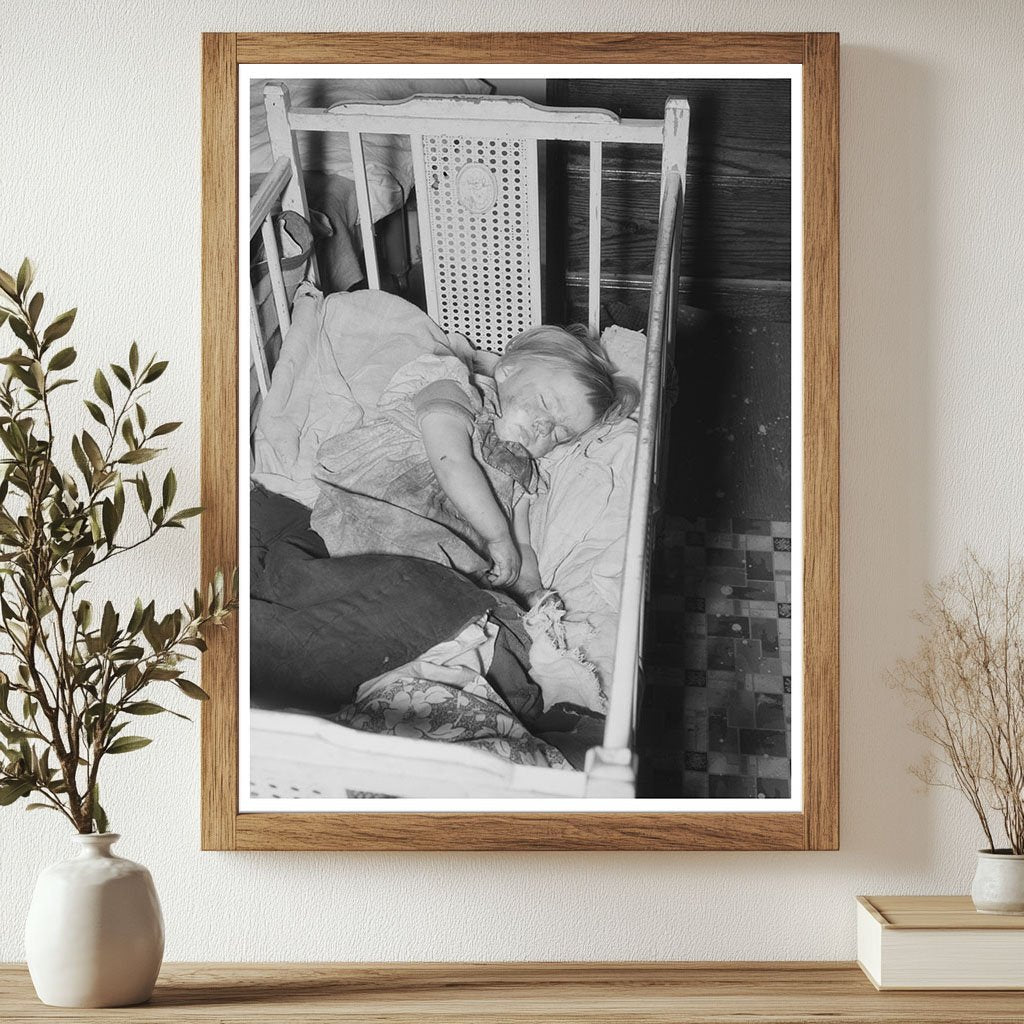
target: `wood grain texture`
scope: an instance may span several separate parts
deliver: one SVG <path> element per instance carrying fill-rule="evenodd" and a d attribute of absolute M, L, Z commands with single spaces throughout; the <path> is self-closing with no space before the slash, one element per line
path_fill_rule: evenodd
<path fill-rule="evenodd" d="M 970 896 L 897 896 L 861 896 L 856 899 L 885 928 L 899 929 L 1024 931 L 1024 915 L 978 913 Z"/>
<path fill-rule="evenodd" d="M 701 289 L 700 300 L 718 313 L 731 313 L 739 307 L 767 319 L 790 319 L 789 309 L 780 309 L 767 297 L 751 306 L 745 280 L 789 282 L 792 273 L 791 232 L 791 83 L 786 79 L 640 79 L 560 78 L 547 81 L 548 102 L 553 105 L 608 109 L 625 118 L 655 118 L 661 116 L 667 97 L 684 95 L 691 110 L 684 228 L 683 277 L 699 277 L 715 287 Z M 660 162 L 656 147 L 605 146 L 605 276 L 637 287 L 649 281 L 650 256 L 653 252 Z M 548 162 L 549 218 L 554 216 L 565 239 L 557 258 L 574 276 L 585 270 L 587 257 L 584 211 L 589 182 L 587 152 L 576 143 L 549 149 Z"/>
<path fill-rule="evenodd" d="M 351 1021 L 530 1024 L 605 1022 L 609 1024 L 738 1024 L 821 1024 L 1019 1024 L 1022 1015 L 1020 992 L 877 992 L 856 965 L 849 963 L 736 963 L 300 964 L 165 964 L 151 1003 L 125 1010 L 58 1009 L 38 1003 L 23 965 L 0 965 L 0 1005 L 9 1024 L 49 1021 L 124 1022 L 135 1024 L 222 1022 L 300 1024 Z"/>
<path fill-rule="evenodd" d="M 238 848 L 272 850 L 442 850 L 483 851 L 506 850 L 694 850 L 707 851 L 741 849 L 803 850 L 805 825 L 801 814 L 746 813 L 672 814 L 633 813 L 527 814 L 365 814 L 260 813 L 238 815 L 235 826 Z"/>
<path fill-rule="evenodd" d="M 770 322 L 787 322 L 791 309 L 791 289 L 789 281 L 769 281 L 758 279 L 716 279 L 683 275 L 680 280 L 679 303 L 731 317 L 753 317 Z M 602 304 L 611 312 L 617 302 L 632 307 L 628 313 L 619 315 L 641 326 L 646 322 L 650 296 L 649 282 L 606 272 L 602 277 Z M 566 323 L 586 321 L 586 275 L 575 272 L 567 277 L 564 311 L 551 318 Z M 609 315 L 602 322 L 605 327 L 615 319 Z"/>
<path fill-rule="evenodd" d="M 203 332 L 201 410 L 201 503 L 207 511 L 201 520 L 201 570 L 203 581 L 211 579 L 217 567 L 234 567 L 238 562 L 237 407 L 239 391 L 237 346 L 239 342 L 237 287 L 238 247 L 237 144 L 237 73 L 234 35 L 204 33 L 202 48 L 203 84 L 202 127 L 203 150 L 202 325 Z M 237 809 L 238 689 L 238 632 L 235 618 L 227 629 L 213 634 L 203 658 L 203 683 L 211 697 L 201 716 L 202 845 L 204 849 L 233 849 L 235 841 L 234 825 Z"/>
<path fill-rule="evenodd" d="M 684 275 L 720 279 L 790 280 L 791 270 L 791 182 L 787 179 L 759 179 L 758 187 L 751 187 L 745 179 L 687 179 L 687 200 L 683 215 L 683 243 L 681 268 Z M 628 270 L 632 277 L 649 281 L 658 223 L 658 180 L 606 173 L 603 184 L 602 241 L 603 268 Z M 566 209 L 568 265 L 569 273 L 584 273 L 588 267 L 588 177 L 573 174 L 570 167 L 568 204 Z"/>
<path fill-rule="evenodd" d="M 804 68 L 804 502 L 804 724 L 804 790 L 808 849 L 829 850 L 839 847 L 839 234 L 839 37 L 835 34 L 808 34 Z"/>
<path fill-rule="evenodd" d="M 726 89 L 718 79 L 569 79 L 548 80 L 549 102 L 553 105 L 583 106 L 611 110 L 620 117 L 648 119 L 663 117 L 666 96 L 685 96 L 691 111 L 688 170 L 689 174 L 748 177 L 788 177 L 791 158 L 790 82 L 785 79 L 731 79 Z M 631 158 L 622 147 L 610 146 L 607 154 L 609 167 Z M 571 143 L 567 148 L 570 159 L 579 159 L 579 148 Z"/>
<path fill-rule="evenodd" d="M 239 33 L 236 44 L 239 63 L 360 63 L 526 63 L 549 62 L 582 63 L 801 63 L 804 58 L 804 33 L 315 33 Z"/>
<path fill-rule="evenodd" d="M 527 815 L 239 814 L 237 796 L 238 716 L 237 633 L 216 638 L 204 660 L 204 682 L 214 698 L 204 710 L 202 734 L 203 796 L 202 841 L 205 849 L 468 850 L 833 849 L 838 838 L 837 607 L 837 361 L 836 130 L 837 38 L 784 34 L 665 35 L 553 34 L 242 35 L 203 36 L 203 430 L 202 455 L 204 519 L 202 563 L 204 574 L 237 558 L 237 222 L 236 64 L 250 62 L 607 62 L 611 63 L 706 62 L 800 62 L 809 61 L 805 116 L 807 232 L 817 233 L 807 246 L 807 475 L 815 486 L 807 491 L 807 544 L 822 548 L 809 562 L 805 646 L 808 683 L 805 700 L 806 808 L 803 814 L 533 814 Z"/>

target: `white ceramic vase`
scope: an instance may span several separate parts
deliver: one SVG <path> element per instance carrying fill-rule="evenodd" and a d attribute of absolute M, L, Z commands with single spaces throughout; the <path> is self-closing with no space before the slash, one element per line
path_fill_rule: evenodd
<path fill-rule="evenodd" d="M 979 851 L 977 868 L 971 891 L 972 898 L 976 909 L 982 913 L 1024 915 L 1024 854 L 1015 854 L 1007 851 Z"/>
<path fill-rule="evenodd" d="M 26 959 L 39 1000 L 48 1005 L 70 1007 L 113 1007 L 139 1004 L 151 996 L 162 962 L 164 939 L 162 914 L 151 876 L 145 867 L 114 855 L 110 848 L 120 837 L 114 833 L 73 836 L 82 848 L 78 856 L 45 868 L 38 878 L 26 924 Z"/>

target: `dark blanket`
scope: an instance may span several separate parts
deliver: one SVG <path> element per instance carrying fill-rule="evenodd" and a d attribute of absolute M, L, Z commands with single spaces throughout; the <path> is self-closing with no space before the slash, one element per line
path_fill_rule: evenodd
<path fill-rule="evenodd" d="M 436 644 L 453 638 L 470 622 L 488 610 L 511 625 L 519 616 L 518 609 L 500 595 L 480 588 L 455 571 L 435 563 L 407 556 L 372 554 L 330 558 L 319 536 L 309 528 L 309 509 L 287 498 L 258 488 L 250 492 L 251 526 L 251 581 L 250 692 L 253 705 L 266 708 L 293 708 L 324 714 L 334 713 L 351 699 L 359 684 L 417 657 Z M 522 659 L 503 654 L 499 693 L 519 716 L 528 718 L 540 711 L 540 689 L 528 679 Z"/>
<path fill-rule="evenodd" d="M 253 707 L 300 710 L 331 716 L 352 701 L 359 684 L 416 658 L 435 645 L 451 639 L 487 610 L 501 624 L 488 681 L 531 732 L 562 750 L 574 767 L 581 768 L 586 749 L 599 742 L 604 719 L 563 705 L 544 712 L 539 688 L 528 676 L 528 641 L 521 629 L 519 608 L 506 597 L 480 588 L 453 569 L 425 560 L 399 555 L 369 554 L 330 558 L 321 538 L 309 528 L 309 509 L 285 497 L 255 487 L 250 493 L 250 572 L 251 578 L 250 697 Z"/>

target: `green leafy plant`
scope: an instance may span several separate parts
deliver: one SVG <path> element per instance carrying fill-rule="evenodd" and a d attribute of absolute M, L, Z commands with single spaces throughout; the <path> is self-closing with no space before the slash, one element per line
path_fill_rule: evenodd
<path fill-rule="evenodd" d="M 77 310 L 65 311 L 42 328 L 43 293 L 33 290 L 34 267 L 26 259 L 15 276 L 0 270 L 0 330 L 6 322 L 18 343 L 0 362 L 4 370 L 0 396 L 0 656 L 0 684 L 0 806 L 27 799 L 29 809 L 51 808 L 65 815 L 81 833 L 109 830 L 99 795 L 99 769 L 105 758 L 146 747 L 152 739 L 125 731 L 135 719 L 165 713 L 186 718 L 154 699 L 160 687 L 173 687 L 192 699 L 205 700 L 208 695 L 185 675 L 205 646 L 205 628 L 224 623 L 236 605 L 237 574 L 228 587 L 221 572 L 187 603 L 162 615 L 140 598 L 130 611 L 120 612 L 111 601 L 88 601 L 90 573 L 150 541 L 163 530 L 182 528 L 201 508 L 175 508 L 176 478 L 169 468 L 158 487 L 141 467 L 160 455 L 159 440 L 179 428 L 180 422 L 150 424 L 141 402 L 168 364 L 153 357 L 143 361 L 134 342 L 124 363 L 96 370 L 85 408 L 97 426 L 59 438 L 51 401 L 54 392 L 77 381 L 64 373 L 76 363 L 75 348 L 60 343 L 72 328 Z"/>

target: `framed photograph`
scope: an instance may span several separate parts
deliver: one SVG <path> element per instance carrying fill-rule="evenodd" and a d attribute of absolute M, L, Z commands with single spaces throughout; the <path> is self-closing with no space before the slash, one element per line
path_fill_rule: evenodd
<path fill-rule="evenodd" d="M 202 838 L 204 849 L 295 850 L 837 849 L 838 833 L 838 36 L 795 34 L 208 34 L 203 37 L 202 572 L 237 563 L 242 587 L 236 626 L 204 654 Z"/>

